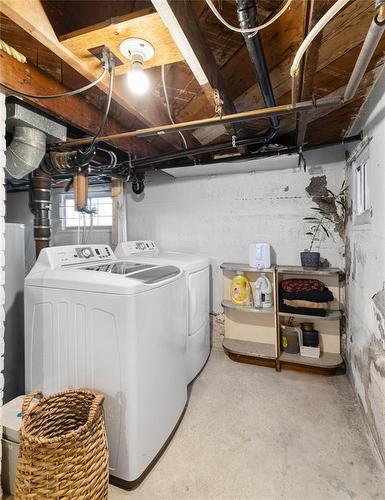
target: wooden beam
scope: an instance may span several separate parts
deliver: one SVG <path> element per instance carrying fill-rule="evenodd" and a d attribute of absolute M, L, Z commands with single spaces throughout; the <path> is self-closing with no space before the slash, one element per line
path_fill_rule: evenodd
<path fill-rule="evenodd" d="M 131 61 L 123 56 L 120 51 L 120 45 L 122 41 L 128 38 L 140 38 L 142 37 L 154 47 L 154 56 L 142 64 L 145 69 L 182 61 L 183 57 L 167 29 L 157 12 L 149 13 L 152 9 L 147 8 L 109 21 L 105 23 L 100 23 L 75 32 L 69 33 L 60 38 L 60 42 L 67 48 L 81 59 L 86 60 L 90 55 L 90 51 L 96 47 L 106 45 L 109 49 L 119 60 L 121 64 L 116 66 L 116 75 L 126 74 L 131 68 Z M 99 63 L 95 57 L 95 64 Z"/>
<path fill-rule="evenodd" d="M 226 83 L 222 77 L 217 66 L 215 59 L 211 50 L 207 44 L 204 36 L 199 26 L 191 1 L 153 0 L 151 1 L 165 24 L 169 30 L 175 42 L 179 48 L 196 79 L 202 88 L 213 110 L 215 110 L 216 104 L 214 94 L 216 89 L 219 93 L 220 97 L 223 102 L 222 107 L 223 114 L 232 114 L 237 112 L 234 103 L 230 97 Z M 231 135 L 235 135 L 234 126 L 228 130 Z"/>
<path fill-rule="evenodd" d="M 0 82 L 5 84 L 21 92 L 39 95 L 47 95 L 65 92 L 69 90 L 57 81 L 32 65 L 20 63 L 3 51 L 0 51 Z M 75 127 L 89 134 L 95 133 L 102 119 L 102 112 L 90 104 L 82 96 L 70 96 L 65 98 L 45 100 L 30 99 L 30 102 L 42 110 Z M 110 141 L 119 148 L 139 156 L 148 156 L 149 153 L 155 154 L 159 152 L 145 140 L 129 140 Z M 125 128 L 115 120 L 110 118 L 105 125 L 104 133 L 115 133 L 124 132 Z"/>
<path fill-rule="evenodd" d="M 312 99 L 314 84 L 314 77 L 317 69 L 320 49 L 322 42 L 322 30 L 312 43 L 305 55 L 300 82 L 299 93 L 298 100 L 308 100 Z M 307 4 L 306 24 L 304 32 L 304 38 L 327 11 L 334 2 L 331 0 L 313 0 Z M 306 112 L 299 115 L 297 122 L 297 145 L 300 146 L 304 144 L 308 120 L 308 115 Z"/>
<path fill-rule="evenodd" d="M 101 67 L 96 67 L 94 57 L 85 60 L 80 58 L 60 43 L 43 8 L 40 0 L 0 0 L 0 11 L 42 44 L 90 81 L 95 80 L 101 71 Z M 113 99 L 148 126 L 155 125 L 168 122 L 168 117 L 163 103 L 160 98 L 152 94 L 151 99 L 134 98 L 126 89 L 123 81 L 118 76 L 115 80 Z M 180 142 L 177 136 L 171 135 L 163 138 L 176 149 L 180 149 Z M 104 92 L 108 93 L 108 77 L 97 85 Z"/>

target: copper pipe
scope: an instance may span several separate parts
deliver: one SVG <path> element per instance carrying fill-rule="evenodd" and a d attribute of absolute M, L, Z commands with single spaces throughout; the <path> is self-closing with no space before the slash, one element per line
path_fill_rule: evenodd
<path fill-rule="evenodd" d="M 169 125 L 164 125 L 104 136 L 98 137 L 95 142 L 115 140 L 130 137 L 147 137 L 155 135 L 162 135 L 168 133 L 173 133 L 185 130 L 196 129 L 200 127 L 205 127 L 234 122 L 254 120 L 274 116 L 282 116 L 315 108 L 338 107 L 342 105 L 342 97 L 326 97 L 317 100 L 316 103 L 309 101 L 299 102 L 294 106 L 291 104 L 277 106 L 268 108 L 264 108 L 217 117 L 208 118 Z M 93 138 L 85 138 L 57 144 L 56 146 L 71 148 L 76 148 L 83 145 L 90 144 Z"/>
<path fill-rule="evenodd" d="M 75 210 L 79 211 L 83 211 L 87 207 L 88 201 L 88 176 L 86 172 L 82 171 L 74 175 L 73 179 L 74 199 L 74 206 Z"/>

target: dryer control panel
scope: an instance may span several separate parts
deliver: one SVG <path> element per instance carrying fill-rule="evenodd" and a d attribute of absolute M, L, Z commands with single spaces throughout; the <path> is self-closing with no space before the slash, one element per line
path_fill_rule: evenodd
<path fill-rule="evenodd" d="M 123 242 L 119 244 L 123 251 L 125 256 L 133 255 L 148 254 L 155 255 L 159 254 L 159 250 L 154 241 L 150 240 L 137 240 L 135 241 L 129 241 Z"/>
<path fill-rule="evenodd" d="M 54 268 L 72 265 L 77 265 L 88 262 L 97 262 L 109 260 L 117 260 L 111 248 L 107 245 L 98 244 L 98 245 L 93 244 L 91 245 L 73 245 L 44 248 L 39 256 L 39 260 L 45 260 L 48 258 L 49 267 Z"/>

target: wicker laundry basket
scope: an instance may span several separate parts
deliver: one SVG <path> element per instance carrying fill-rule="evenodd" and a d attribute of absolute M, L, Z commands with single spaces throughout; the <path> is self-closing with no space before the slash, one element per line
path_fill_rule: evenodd
<path fill-rule="evenodd" d="M 23 405 L 23 417 L 20 432 L 20 447 L 16 478 L 16 500 L 42 499 L 73 500 L 96 500 L 108 498 L 108 454 L 103 415 L 103 403 L 104 397 L 87 390 L 70 390 L 45 397 L 40 391 L 25 397 Z M 38 403 L 30 408 L 33 398 L 39 399 Z"/>

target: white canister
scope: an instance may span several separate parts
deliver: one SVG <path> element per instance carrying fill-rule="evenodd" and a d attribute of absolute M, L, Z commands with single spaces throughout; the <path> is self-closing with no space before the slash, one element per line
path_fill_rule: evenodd
<path fill-rule="evenodd" d="M 271 263 L 270 246 L 268 243 L 253 243 L 249 245 L 249 263 L 250 267 L 253 267 L 259 269 L 267 269 L 271 267 Z"/>

